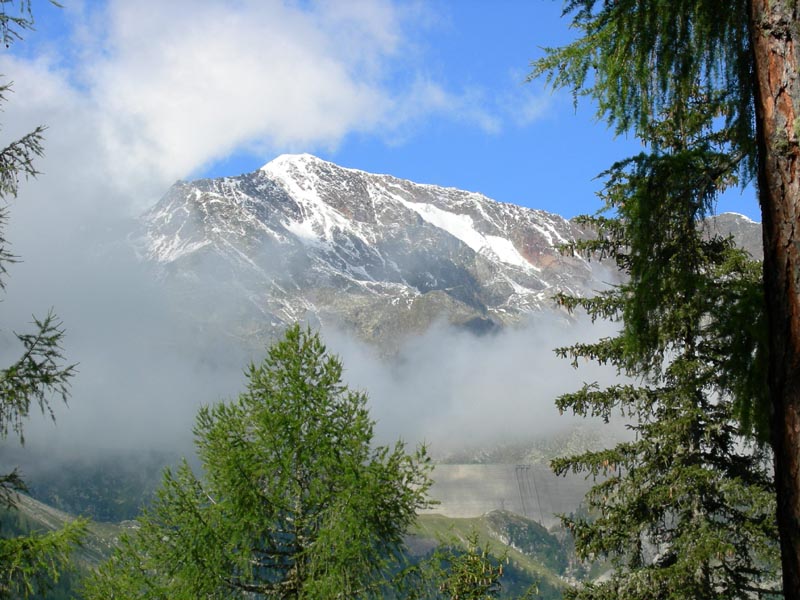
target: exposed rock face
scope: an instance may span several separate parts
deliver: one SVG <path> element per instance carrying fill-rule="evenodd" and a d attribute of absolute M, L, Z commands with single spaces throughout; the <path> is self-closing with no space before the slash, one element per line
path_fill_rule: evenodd
<path fill-rule="evenodd" d="M 334 322 L 356 331 L 363 339 L 390 347 L 401 336 L 421 332 L 438 318 L 482 333 L 518 321 L 525 313 L 551 307 L 553 292 L 587 293 L 614 278 L 604 266 L 560 254 L 554 246 L 576 239 L 583 231 L 560 216 L 493 201 L 479 194 L 414 183 L 387 176 L 346 169 L 308 155 L 283 155 L 255 172 L 237 177 L 176 183 L 143 218 L 142 254 L 160 267 L 161 273 L 178 295 L 203 296 L 200 311 L 204 320 L 218 321 L 223 306 L 236 312 L 223 320 L 237 325 L 239 335 L 267 334 L 298 318 Z"/>
<path fill-rule="evenodd" d="M 724 213 L 709 218 L 706 223 L 706 231 L 711 235 L 732 236 L 739 247 L 745 250 L 755 259 L 763 260 L 763 247 L 761 225 L 740 214 L 734 213 Z"/>
<path fill-rule="evenodd" d="M 440 464 L 435 467 L 433 478 L 435 482 L 429 494 L 440 503 L 427 512 L 443 514 L 452 517 L 474 517 L 496 510 L 503 510 L 522 515 L 549 527 L 559 523 L 558 514 L 568 514 L 577 510 L 592 482 L 581 476 L 558 477 L 546 465 L 506 464 L 464 464 L 458 465 Z"/>
<path fill-rule="evenodd" d="M 228 334 L 260 343 L 287 323 L 300 319 L 340 325 L 391 351 L 404 337 L 423 331 L 438 319 L 482 333 L 520 321 L 528 313 L 555 307 L 551 297 L 557 292 L 590 294 L 620 280 L 609 266 L 561 254 L 556 247 L 586 234 L 562 216 L 497 202 L 482 195 L 343 168 L 309 155 L 282 155 L 253 173 L 227 178 L 176 183 L 143 218 L 143 232 L 139 239 L 142 255 L 154 263 L 174 294 L 205 326 L 219 326 Z M 758 226 L 741 216 L 720 216 L 714 227 L 738 235 L 757 236 Z"/>

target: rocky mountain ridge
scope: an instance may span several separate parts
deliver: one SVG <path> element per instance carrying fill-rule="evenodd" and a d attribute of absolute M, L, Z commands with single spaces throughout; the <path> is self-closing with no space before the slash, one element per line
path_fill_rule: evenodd
<path fill-rule="evenodd" d="M 578 226 L 557 215 L 494 201 L 482 195 L 347 169 L 306 154 L 280 156 L 255 172 L 239 176 L 176 183 L 158 203 L 143 216 L 138 245 L 140 254 L 155 267 L 177 297 L 204 298 L 197 312 L 211 322 L 219 320 L 236 323 L 236 336 L 261 336 L 298 319 L 333 323 L 355 332 L 364 339 L 387 347 L 403 336 L 423 331 L 438 319 L 481 333 L 521 321 L 529 313 L 553 308 L 552 295 L 557 291 L 585 294 L 614 282 L 616 274 L 605 265 L 561 254 L 556 247 L 586 234 Z M 223 305 L 235 314 L 220 315 Z"/>
<path fill-rule="evenodd" d="M 139 252 L 158 272 L 178 300 L 193 299 L 186 306 L 205 324 L 224 323 L 224 331 L 243 339 L 265 339 L 296 319 L 339 326 L 380 347 L 392 349 L 405 337 L 423 332 L 435 322 L 444 321 L 480 334 L 520 322 L 532 313 L 554 309 L 553 295 L 559 292 L 587 295 L 620 281 L 613 266 L 562 254 L 557 247 L 589 234 L 562 216 L 494 201 L 481 194 L 424 184 L 342 167 L 307 154 L 280 156 L 254 172 L 238 176 L 176 183 L 142 218 L 138 242 Z M 740 215 L 716 216 L 709 229 L 725 234 L 734 233 L 758 252 L 759 226 Z"/>

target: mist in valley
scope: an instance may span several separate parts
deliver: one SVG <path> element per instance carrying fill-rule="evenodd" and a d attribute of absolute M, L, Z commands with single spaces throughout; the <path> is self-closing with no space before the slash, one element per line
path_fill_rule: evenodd
<path fill-rule="evenodd" d="M 247 383 L 243 372 L 249 362 L 262 360 L 268 340 L 241 340 L 227 334 L 219 322 L 204 323 L 196 319 L 204 290 L 199 286 L 196 298 L 170 296 L 153 268 L 138 261 L 128 241 L 122 220 L 98 239 L 88 234 L 74 236 L 81 241 L 50 257 L 38 252 L 24 254 L 24 262 L 11 268 L 4 307 L 3 356 L 7 364 L 17 350 L 10 330 L 22 331 L 31 314 L 43 315 L 52 305 L 66 328 L 65 351 L 67 362 L 78 363 L 68 407 L 55 403 L 55 423 L 35 413 L 26 426 L 26 451 L 53 459 L 127 451 L 191 452 L 191 432 L 195 413 L 201 405 L 235 398 Z M 617 374 L 588 365 L 578 370 L 552 352 L 555 347 L 613 334 L 612 325 L 589 325 L 587 320 L 555 311 L 544 313 L 517 327 L 481 336 L 439 322 L 422 335 L 405 339 L 396 355 L 388 357 L 334 323 L 323 323 L 321 332 L 329 350 L 343 359 L 345 384 L 367 393 L 379 443 L 388 443 L 400 437 L 411 445 L 426 442 L 436 456 L 446 456 L 460 449 L 542 438 L 574 426 L 583 420 L 559 415 L 553 401 L 559 394 L 577 389 L 583 381 L 610 382 Z M 225 315 L 225 306 L 214 309 Z"/>

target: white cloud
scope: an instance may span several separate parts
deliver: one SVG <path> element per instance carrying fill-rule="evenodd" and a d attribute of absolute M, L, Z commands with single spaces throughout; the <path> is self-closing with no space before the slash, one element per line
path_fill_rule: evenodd
<path fill-rule="evenodd" d="M 553 90 L 542 81 L 526 81 L 528 73 L 517 69 L 513 69 L 508 72 L 506 87 L 497 99 L 498 111 L 502 113 L 507 121 L 517 127 L 524 128 L 550 115 L 553 106 L 567 98 L 565 93 Z"/>
<path fill-rule="evenodd" d="M 419 76 L 414 81 L 405 94 L 395 99 L 393 114 L 395 118 L 388 129 L 388 133 L 395 139 L 407 135 L 409 129 L 414 130 L 421 122 L 433 117 L 441 118 L 466 124 L 476 127 L 485 133 L 494 134 L 502 130 L 502 121 L 487 105 L 484 92 L 476 88 L 465 89 L 458 92 L 450 91 L 442 84 L 427 77 Z"/>
<path fill-rule="evenodd" d="M 506 109 L 511 119 L 520 127 L 526 127 L 546 116 L 553 105 L 553 95 L 544 91 L 537 93 L 533 90 L 527 90 L 531 93 L 521 93 L 512 98 L 507 105 Z"/>
<path fill-rule="evenodd" d="M 269 157 L 279 152 L 333 150 L 350 133 L 366 133 L 397 143 L 411 136 L 432 119 L 444 119 L 496 135 L 512 124 L 524 126 L 540 116 L 548 103 L 528 90 L 486 90 L 479 86 L 455 87 L 429 75 L 425 68 L 426 51 L 420 34 L 438 26 L 430 8 L 418 3 L 395 4 L 389 0 L 320 0 L 307 2 L 246 0 L 225 3 L 213 0 L 136 1 L 112 0 L 106 5 L 76 2 L 64 8 L 74 25 L 69 45 L 30 62 L 20 58 L 3 69 L 24 85 L 25 109 L 34 123 L 47 122 L 63 143 L 48 143 L 48 154 L 64 160 L 57 166 L 83 162 L 83 176 L 113 183 L 140 210 L 176 179 L 190 177 L 208 164 L 242 150 Z M 74 178 L 81 167 L 62 169 Z M 73 136 L 71 149 L 67 133 Z"/>
<path fill-rule="evenodd" d="M 189 177 L 210 162 L 240 150 L 256 151 L 267 159 L 278 151 L 332 149 L 352 132 L 379 133 L 392 127 L 397 118 L 410 118 L 398 108 L 397 91 L 388 83 L 396 66 L 409 58 L 402 52 L 409 38 L 405 35 L 411 20 L 423 13 L 398 10 L 387 0 L 363 0 L 354 3 L 321 0 L 309 3 L 244 0 L 224 3 L 210 0 L 139 1 L 135 3 L 113 0 L 105 7 L 76 3 L 65 8 L 74 26 L 69 45 L 58 52 L 52 47 L 35 59 L 2 57 L 0 72 L 12 73 L 25 104 L 13 107 L 14 118 L 4 117 L 5 123 L 46 123 L 52 127 L 48 137 L 48 153 L 70 164 L 83 159 L 82 177 L 111 180 L 129 197 L 144 196 L 149 203 L 177 178 Z M 72 148 L 67 148 L 67 131 L 72 138 Z M 21 125 L 19 134 L 33 128 Z M 50 141 L 53 134 L 65 144 Z"/>
<path fill-rule="evenodd" d="M 584 316 L 570 323 L 557 313 L 541 313 L 521 327 L 507 329 L 496 335 L 481 337 L 440 324 L 404 343 L 396 360 L 390 363 L 381 361 L 363 344 L 330 328 L 324 332 L 330 349 L 341 356 L 346 369 L 345 380 L 354 389 L 363 389 L 369 393 L 371 414 L 377 421 L 377 433 L 386 443 L 399 435 L 409 443 L 431 442 L 434 453 L 440 456 L 466 447 L 544 438 L 588 421 L 572 415 L 560 415 L 555 405 L 557 396 L 577 390 L 583 381 L 595 381 L 605 385 L 620 379 L 614 368 L 588 364 L 575 371 L 568 361 L 555 356 L 553 348 L 578 342 L 590 342 L 618 332 L 615 324 L 598 322 L 590 325 Z M 589 419 L 590 424 L 597 425 L 599 420 Z"/>
<path fill-rule="evenodd" d="M 398 40 L 389 31 L 393 16 L 387 5 L 372 3 L 372 11 L 364 11 L 361 18 L 338 10 L 323 9 L 316 13 L 275 2 L 241 2 L 231 5 L 202 1 L 112 3 L 108 10 L 109 46 L 92 67 L 92 92 L 103 111 L 105 133 L 113 153 L 122 157 L 121 168 L 150 161 L 158 165 L 167 179 L 184 176 L 213 159 L 220 158 L 243 146 L 294 147 L 335 146 L 349 131 L 370 130 L 383 118 L 390 101 L 379 80 L 380 63 L 393 52 Z"/>

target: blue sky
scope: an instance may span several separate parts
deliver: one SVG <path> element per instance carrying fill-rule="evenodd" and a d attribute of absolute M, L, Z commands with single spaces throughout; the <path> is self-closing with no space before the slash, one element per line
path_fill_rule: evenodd
<path fill-rule="evenodd" d="M 309 152 L 345 166 L 484 193 L 494 199 L 572 216 L 599 208 L 597 175 L 614 161 L 639 151 L 636 139 L 615 138 L 586 101 L 575 110 L 568 92 L 547 90 L 543 82 L 524 83 L 531 61 L 541 55 L 541 47 L 567 43 L 571 34 L 559 0 L 304 1 L 91 1 L 64 0 L 63 10 L 35 2 L 36 28 L 3 55 L 0 70 L 16 81 L 15 93 L 6 113 L 22 130 L 41 121 L 50 125 L 46 173 L 69 178 L 84 199 L 92 196 L 91 186 L 101 185 L 105 203 L 110 197 L 134 213 L 155 201 L 175 179 L 239 174 L 253 170 L 284 152 Z M 752 190 L 730 193 L 718 206 L 759 220 L 758 208 Z"/>

